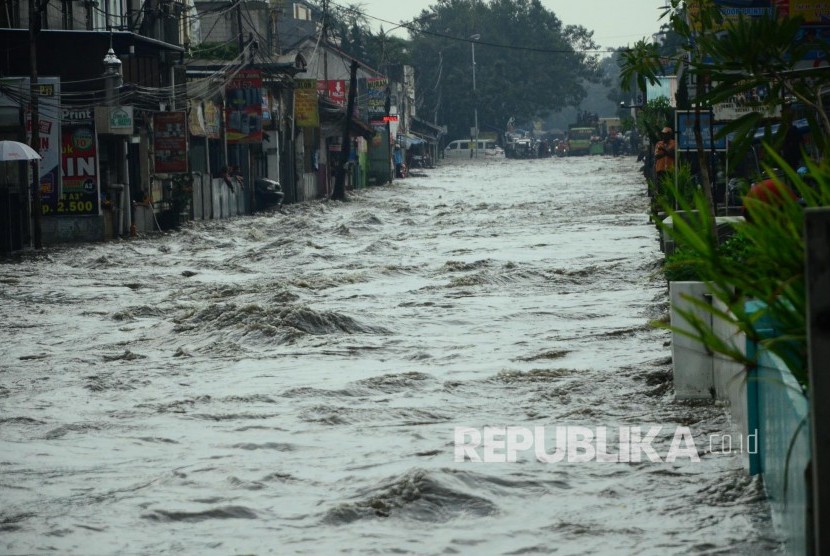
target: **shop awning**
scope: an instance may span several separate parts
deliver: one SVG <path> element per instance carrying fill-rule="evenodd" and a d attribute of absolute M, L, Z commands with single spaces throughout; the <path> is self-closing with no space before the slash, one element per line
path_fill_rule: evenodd
<path fill-rule="evenodd" d="M 445 128 L 440 127 L 415 117 L 412 119 L 410 132 L 421 138 L 423 138 L 429 142 L 438 142 L 442 135 L 446 134 Z"/>
<path fill-rule="evenodd" d="M 406 134 L 398 134 L 397 139 L 398 142 L 403 148 L 408 149 L 413 146 L 426 143 L 423 139 L 412 135 Z"/>

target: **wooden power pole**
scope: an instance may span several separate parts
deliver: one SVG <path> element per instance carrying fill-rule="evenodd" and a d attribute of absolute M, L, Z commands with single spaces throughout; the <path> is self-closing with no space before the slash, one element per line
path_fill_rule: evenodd
<path fill-rule="evenodd" d="M 350 68 L 350 79 L 345 121 L 341 145 L 341 159 L 336 172 L 334 190 L 333 189 L 332 199 L 341 201 L 345 200 L 345 180 L 346 166 L 349 160 L 351 152 L 350 130 L 351 126 L 351 120 L 354 109 L 355 98 L 356 94 L 356 79 L 358 64 L 357 60 L 352 60 Z"/>
<path fill-rule="evenodd" d="M 45 4 L 48 0 L 29 0 L 29 35 L 30 57 L 30 104 L 31 146 L 36 152 L 40 152 L 39 107 L 39 90 L 37 64 L 37 41 L 41 28 L 41 15 L 43 11 L 42 2 Z M 43 249 L 41 223 L 42 211 L 40 177 L 40 165 L 39 160 L 34 160 L 31 164 L 33 177 L 32 182 L 32 197 L 33 241 L 35 249 Z"/>

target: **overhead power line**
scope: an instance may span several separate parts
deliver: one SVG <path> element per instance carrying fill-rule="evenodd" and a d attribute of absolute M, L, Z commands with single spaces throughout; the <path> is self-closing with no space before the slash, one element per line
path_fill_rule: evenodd
<path fill-rule="evenodd" d="M 597 49 L 593 50 L 585 49 L 554 49 L 499 43 L 479 40 L 475 41 L 467 37 L 461 37 L 427 30 L 414 26 L 412 22 L 401 24 L 374 16 L 350 6 L 345 6 L 337 4 L 339 8 L 354 14 L 409 30 L 410 31 L 453 41 L 465 43 L 470 43 L 475 42 L 477 46 L 487 46 L 495 48 L 543 53 L 558 54 L 577 54 L 581 53 L 590 54 L 606 54 L 608 49 Z"/>

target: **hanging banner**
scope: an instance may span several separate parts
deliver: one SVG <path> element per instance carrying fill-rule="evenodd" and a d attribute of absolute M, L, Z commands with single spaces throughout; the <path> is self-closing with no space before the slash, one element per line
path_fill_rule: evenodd
<path fill-rule="evenodd" d="M 201 103 L 198 99 L 194 99 L 189 110 L 188 123 L 188 128 L 191 136 L 200 137 L 206 136 L 206 133 L 203 107 Z"/>
<path fill-rule="evenodd" d="M 40 77 L 38 81 L 39 105 L 39 133 L 40 143 L 38 151 L 42 158 L 39 163 L 40 182 L 42 202 L 45 206 L 48 198 L 54 205 L 61 193 L 61 119 L 60 96 L 60 79 L 51 77 Z M 31 143 L 31 114 L 27 111 L 26 118 L 27 143 Z M 30 82 L 29 77 L 17 82 L 25 88 L 27 97 Z"/>
<path fill-rule="evenodd" d="M 226 136 L 228 144 L 244 144 L 259 143 L 263 142 L 262 117 L 262 83 L 261 70 L 240 70 L 226 87 Z"/>
<path fill-rule="evenodd" d="M 62 178 L 62 194 L 42 198 L 43 215 L 69 216 L 99 215 L 100 193 L 97 153 L 97 139 L 93 114 L 93 110 L 68 110 L 62 110 L 62 139 L 61 156 Z"/>
<path fill-rule="evenodd" d="M 318 104 L 317 81 L 314 79 L 297 79 L 295 82 L 295 92 L 294 96 L 295 110 L 295 121 L 297 126 L 302 127 L 319 127 L 319 115 Z"/>
<path fill-rule="evenodd" d="M 220 139 L 221 120 L 219 116 L 219 109 L 215 102 L 211 100 L 206 100 L 200 101 L 195 98 L 189 113 L 188 122 L 189 133 L 193 136 L 202 137 L 206 137 L 210 139 Z"/>
<path fill-rule="evenodd" d="M 41 156 L 39 167 L 40 182 L 43 195 L 55 201 L 60 193 L 61 178 L 60 171 L 61 130 L 60 79 L 53 77 L 40 77 L 38 81 L 38 92 L 40 100 L 39 111 L 39 130 L 40 144 L 37 150 Z M 0 107 L 17 109 L 28 108 L 21 105 L 21 99 L 27 99 L 30 94 L 30 79 L 26 77 L 0 78 L 0 84 L 7 95 L 0 91 Z M 31 114 L 26 110 L 25 119 L 26 143 L 31 145 Z"/>
<path fill-rule="evenodd" d="M 219 139 L 221 136 L 221 125 L 222 121 L 221 116 L 221 111 L 219 105 L 213 100 L 203 100 L 203 110 L 205 131 L 208 139 Z"/>
<path fill-rule="evenodd" d="M 153 141 L 155 173 L 184 173 L 188 172 L 187 147 L 187 126 L 186 111 L 176 112 L 158 112 L 153 115 Z"/>

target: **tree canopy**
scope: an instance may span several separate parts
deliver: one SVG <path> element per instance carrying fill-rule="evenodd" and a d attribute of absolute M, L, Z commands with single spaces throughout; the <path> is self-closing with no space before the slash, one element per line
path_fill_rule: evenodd
<path fill-rule="evenodd" d="M 441 0 L 431 7 L 434 17 L 421 17 L 411 33 L 411 62 L 416 70 L 419 94 L 419 109 L 427 118 L 448 125 L 450 136 L 464 137 L 473 124 L 473 110 L 477 107 L 480 130 L 504 129 L 507 120 L 513 116 L 517 122 L 527 122 L 565 107 L 578 105 L 586 95 L 585 82 L 599 80 L 599 59 L 591 32 L 580 26 L 566 26 L 538 0 Z M 473 88 L 473 48 L 475 52 L 475 92 Z"/>
<path fill-rule="evenodd" d="M 408 40 L 389 34 L 394 25 L 373 33 L 359 5 L 339 7 L 330 3 L 328 9 L 330 35 L 346 53 L 382 71 L 390 65 L 407 64 L 416 68 L 417 111 L 423 118 L 448 126 L 450 137 L 465 137 L 473 125 L 474 107 L 478 110 L 479 127 L 482 131 L 503 130 L 511 116 L 522 125 L 570 106 L 578 106 L 586 96 L 586 85 L 601 81 L 600 56 L 590 31 L 580 26 L 565 25 L 538 0 L 439 0 L 418 17 L 402 24 L 409 32 Z M 475 53 L 475 91 L 473 87 L 473 49 Z"/>

